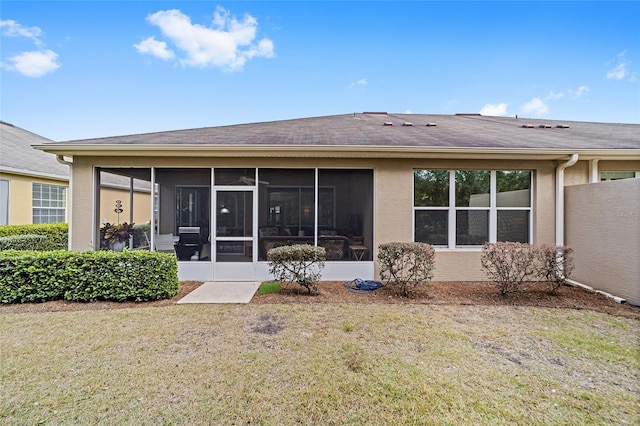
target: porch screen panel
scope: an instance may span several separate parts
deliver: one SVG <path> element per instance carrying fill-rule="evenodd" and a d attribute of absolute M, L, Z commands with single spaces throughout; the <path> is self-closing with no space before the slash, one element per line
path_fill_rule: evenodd
<path fill-rule="evenodd" d="M 372 260 L 373 238 L 373 172 L 369 170 L 337 169 L 319 169 L 318 174 L 318 244 L 325 247 L 328 261 L 353 261 L 357 260 L 368 261 Z M 366 247 L 361 258 L 353 255 L 351 247 Z"/>
<path fill-rule="evenodd" d="M 369 170 L 335 169 L 317 169 L 318 182 L 316 188 L 316 169 L 258 169 L 259 227 L 258 232 L 259 260 L 265 261 L 269 249 L 284 245 L 299 244 L 317 244 L 326 248 L 328 261 L 342 261 L 355 260 L 351 255 L 351 246 L 368 246 L 361 260 L 370 260 L 373 241 L 373 172 Z"/>
<path fill-rule="evenodd" d="M 159 194 L 158 225 L 157 234 L 166 236 L 170 233 L 174 237 L 176 254 L 179 261 L 210 261 L 212 252 L 210 235 L 211 209 L 211 168 L 157 168 L 155 179 Z"/>

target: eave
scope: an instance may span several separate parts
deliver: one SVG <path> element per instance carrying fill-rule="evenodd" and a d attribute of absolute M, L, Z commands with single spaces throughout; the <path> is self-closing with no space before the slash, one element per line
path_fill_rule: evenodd
<path fill-rule="evenodd" d="M 176 145 L 167 144 L 147 145 L 89 145 L 56 143 L 56 144 L 33 145 L 34 148 L 47 152 L 67 156 L 78 156 L 177 157 L 237 157 L 332 158 L 402 158 L 467 159 L 523 159 L 548 160 L 561 159 L 575 153 L 579 154 L 581 160 L 598 159 L 619 160 L 640 160 L 640 149 L 565 149 L 515 148 L 435 147 L 342 145 L 329 146 L 307 145 Z"/>

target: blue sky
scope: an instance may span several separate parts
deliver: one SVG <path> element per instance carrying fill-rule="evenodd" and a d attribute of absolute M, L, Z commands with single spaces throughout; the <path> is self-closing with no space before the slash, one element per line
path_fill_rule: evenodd
<path fill-rule="evenodd" d="M 640 2 L 428 2 L 355 2 L 101 1 L 2 1 L 1 6 L 0 119 L 57 141 L 367 111 L 443 114 L 479 112 L 486 114 L 567 120 L 640 123 Z"/>

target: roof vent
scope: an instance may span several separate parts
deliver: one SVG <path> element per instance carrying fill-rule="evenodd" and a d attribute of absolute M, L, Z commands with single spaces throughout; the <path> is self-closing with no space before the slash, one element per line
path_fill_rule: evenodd
<path fill-rule="evenodd" d="M 530 124 L 526 124 L 522 125 L 522 128 L 534 128 L 534 126 Z"/>
<path fill-rule="evenodd" d="M 383 123 L 383 126 L 392 126 L 393 124 L 393 122 L 387 121 Z"/>
<path fill-rule="evenodd" d="M 552 126 L 548 124 L 542 124 L 537 127 L 541 128 L 552 128 Z"/>
<path fill-rule="evenodd" d="M 437 123 L 431 122 L 430 122 L 426 124 L 426 127 L 436 127 L 437 125 Z"/>
<path fill-rule="evenodd" d="M 406 126 L 413 126 L 413 123 L 411 122 L 405 122 L 401 125 Z"/>
<path fill-rule="evenodd" d="M 566 129 L 571 127 L 569 125 L 561 124 L 559 125 L 557 125 L 556 128 Z"/>

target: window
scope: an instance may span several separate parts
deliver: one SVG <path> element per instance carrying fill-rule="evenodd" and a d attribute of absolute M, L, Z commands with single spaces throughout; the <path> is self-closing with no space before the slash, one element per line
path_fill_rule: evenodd
<path fill-rule="evenodd" d="M 9 201 L 9 180 L 0 179 L 0 225 L 8 225 L 8 219 L 9 207 L 8 209 Z"/>
<path fill-rule="evenodd" d="M 66 187 L 49 185 L 33 183 L 33 190 L 32 200 L 33 212 L 33 224 L 66 222 Z"/>
<path fill-rule="evenodd" d="M 504 241 L 521 242 L 530 242 L 531 204 L 531 171 L 448 170 L 414 170 L 414 240 L 448 248 L 482 245 L 486 242 Z"/>
<path fill-rule="evenodd" d="M 626 179 L 640 177 L 640 172 L 628 171 L 602 171 L 600 175 L 600 181 L 606 181 Z"/>

